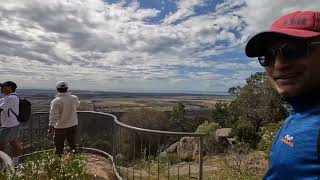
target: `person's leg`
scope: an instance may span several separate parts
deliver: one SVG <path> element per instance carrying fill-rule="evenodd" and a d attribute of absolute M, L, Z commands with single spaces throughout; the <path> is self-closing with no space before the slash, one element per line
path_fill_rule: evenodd
<path fill-rule="evenodd" d="M 56 152 L 57 155 L 61 156 L 63 154 L 64 144 L 65 139 L 66 135 L 66 133 L 65 129 L 55 129 L 54 132 L 54 141 Z"/>
<path fill-rule="evenodd" d="M 18 139 L 19 139 L 19 133 L 20 127 L 18 124 L 18 126 L 7 128 L 8 131 L 7 136 L 9 144 L 11 148 L 11 154 L 10 154 L 12 158 L 15 165 L 18 165 L 18 158 L 22 153 L 22 149 Z"/>
<path fill-rule="evenodd" d="M 68 144 L 70 148 L 71 152 L 75 152 L 77 151 L 76 147 L 77 149 L 77 129 L 78 127 L 76 126 L 74 126 L 67 129 L 67 138 Z"/>
<path fill-rule="evenodd" d="M 7 130 L 4 128 L 0 128 L 0 151 L 4 151 L 5 150 L 5 146 L 6 146 L 8 142 L 7 139 Z"/>
<path fill-rule="evenodd" d="M 13 161 L 14 165 L 18 165 L 19 159 L 19 157 L 22 153 L 22 149 L 20 143 L 19 144 L 18 140 L 11 140 L 13 141 L 9 141 L 9 143 L 11 147 L 11 154 Z"/>
<path fill-rule="evenodd" d="M 10 147 L 11 145 L 12 153 L 12 157 L 17 157 L 21 155 L 22 151 L 22 149 L 20 143 L 19 144 L 18 140 L 11 140 L 10 142 L 9 140 Z"/>
<path fill-rule="evenodd" d="M 4 151 L 5 147 L 5 145 L 8 143 L 6 141 L 2 141 L 1 139 L 0 144 L 0 151 Z"/>

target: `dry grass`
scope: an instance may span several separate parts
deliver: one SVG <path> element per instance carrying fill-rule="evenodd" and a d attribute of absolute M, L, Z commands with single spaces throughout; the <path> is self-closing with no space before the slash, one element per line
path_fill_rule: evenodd
<path fill-rule="evenodd" d="M 110 112 L 126 112 L 143 108 L 152 108 L 152 109 L 164 112 L 165 111 L 172 111 L 173 107 L 177 105 L 178 102 L 183 102 L 183 104 L 188 105 L 206 107 L 212 109 L 216 103 L 221 102 L 227 102 L 226 100 L 222 100 L 212 99 L 207 97 L 185 96 L 177 96 L 175 97 L 145 97 L 123 98 L 106 98 L 94 99 L 94 103 L 99 111 Z M 50 103 L 52 99 L 46 99 L 48 100 L 40 99 L 31 99 L 33 111 L 36 112 L 43 111 L 48 112 L 50 108 Z M 82 100 L 80 96 L 81 104 L 79 110 L 84 111 L 88 111 L 93 110 L 92 99 L 83 99 Z"/>
<path fill-rule="evenodd" d="M 264 157 L 263 152 L 256 151 L 248 154 L 242 157 L 241 161 L 242 161 L 240 169 L 246 169 L 246 172 L 242 174 L 238 173 L 234 167 L 231 167 L 226 164 L 226 159 L 229 164 L 235 163 L 234 157 L 239 158 L 238 155 L 233 154 L 217 155 L 216 156 L 204 157 L 203 172 L 203 179 L 206 180 L 257 180 L 262 178 L 267 168 L 267 163 Z M 159 175 L 159 179 L 168 179 L 168 169 L 170 174 L 170 179 L 178 179 L 178 175 L 181 180 L 185 180 L 189 179 L 189 167 L 191 171 L 190 175 L 190 179 L 197 179 L 198 175 L 198 163 L 192 162 L 190 164 L 186 162 L 182 162 L 169 167 L 161 168 Z M 156 171 L 157 164 L 152 164 L 151 170 L 152 174 L 149 175 L 147 167 L 142 169 L 137 168 L 133 171 L 132 167 L 128 168 L 121 167 L 122 174 L 124 172 L 124 177 L 129 179 L 133 179 L 133 173 L 135 179 L 153 179 L 158 179 L 158 175 Z"/>
<path fill-rule="evenodd" d="M 205 158 L 204 165 L 207 166 L 218 167 L 215 171 L 208 172 L 204 172 L 204 179 L 233 179 L 231 180 L 238 179 L 248 179 L 250 180 L 261 179 L 267 170 L 268 164 L 264 157 L 266 157 L 264 153 L 260 151 L 255 151 L 248 154 L 238 154 L 232 153 L 224 155 L 208 157 Z"/>

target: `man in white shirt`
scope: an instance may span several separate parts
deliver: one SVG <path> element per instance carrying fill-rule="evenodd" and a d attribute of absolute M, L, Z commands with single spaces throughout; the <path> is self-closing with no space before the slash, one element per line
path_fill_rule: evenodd
<path fill-rule="evenodd" d="M 56 84 L 56 88 L 58 92 L 55 99 L 51 103 L 49 118 L 49 128 L 48 133 L 49 137 L 53 137 L 56 150 L 56 155 L 57 153 L 60 157 L 63 152 L 64 146 L 64 141 L 67 140 L 69 146 L 72 151 L 76 151 L 77 139 L 77 131 L 78 121 L 76 109 L 80 106 L 80 102 L 77 96 L 68 93 L 68 87 L 67 82 L 61 81 Z"/>
<path fill-rule="evenodd" d="M 20 123 L 18 122 L 16 114 L 17 115 L 19 115 L 19 99 L 15 92 L 17 86 L 14 82 L 10 81 L 8 81 L 1 84 L 1 92 L 5 95 L 4 97 L 0 99 L 1 122 L 0 135 L 0 150 L 3 151 L 5 146 L 9 143 L 12 149 L 11 154 L 13 158 L 14 163 L 17 164 L 18 162 L 18 157 L 21 153 L 21 147 L 18 141 L 19 131 L 19 127 Z"/>

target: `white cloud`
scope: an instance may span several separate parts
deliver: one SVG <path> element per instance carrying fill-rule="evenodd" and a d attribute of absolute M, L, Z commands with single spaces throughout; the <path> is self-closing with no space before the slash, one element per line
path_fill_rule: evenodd
<path fill-rule="evenodd" d="M 176 1 L 177 11 L 165 17 L 164 22 L 166 24 L 170 24 L 187 17 L 195 14 L 194 9 L 197 6 L 203 5 L 202 4 L 204 0 L 178 0 Z"/>
<path fill-rule="evenodd" d="M 255 71 L 262 70 L 256 61 L 243 61 L 229 58 L 225 59 L 221 55 L 243 51 L 245 41 L 255 32 L 265 29 L 273 19 L 287 12 L 298 9 L 313 9 L 320 6 L 320 1 L 314 1 L 308 4 L 304 2 L 295 0 L 285 0 L 278 2 L 247 0 L 226 0 L 210 12 L 202 15 L 197 15 L 194 8 L 206 5 L 204 0 L 182 0 L 174 1 L 177 6 L 177 10 L 168 15 L 158 23 L 152 23 L 145 21 L 151 18 L 156 18 L 160 10 L 152 8 L 144 9 L 137 0 L 126 6 L 124 2 L 110 4 L 100 0 L 55 0 L 49 1 L 37 0 L 19 1 L 0 0 L 0 81 L 11 79 L 26 87 L 51 87 L 57 81 L 63 79 L 70 81 L 75 88 L 85 89 L 135 91 L 190 90 L 201 90 L 216 91 L 228 88 L 235 85 L 244 83 L 245 78 Z"/>
<path fill-rule="evenodd" d="M 293 0 L 272 1 L 264 0 L 258 0 L 260 1 L 252 0 L 246 0 L 246 5 L 237 13 L 242 16 L 247 24 L 248 24 L 247 29 L 249 34 L 255 33 L 260 31 L 267 30 L 270 26 L 274 20 L 285 14 L 296 11 L 305 11 L 312 10 L 319 11 L 320 4 L 320 0 L 307 1 Z"/>

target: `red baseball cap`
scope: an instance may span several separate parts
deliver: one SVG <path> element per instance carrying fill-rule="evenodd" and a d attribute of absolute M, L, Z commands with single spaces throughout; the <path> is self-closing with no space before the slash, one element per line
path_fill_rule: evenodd
<path fill-rule="evenodd" d="M 274 22 L 270 27 L 269 31 L 262 32 L 257 34 L 250 39 L 247 44 L 245 50 L 247 57 L 255 57 L 260 56 L 263 52 L 267 43 L 270 38 L 286 38 L 303 39 L 307 39 L 315 37 L 320 36 L 320 12 L 312 11 L 298 11 L 286 15 L 281 17 Z"/>

